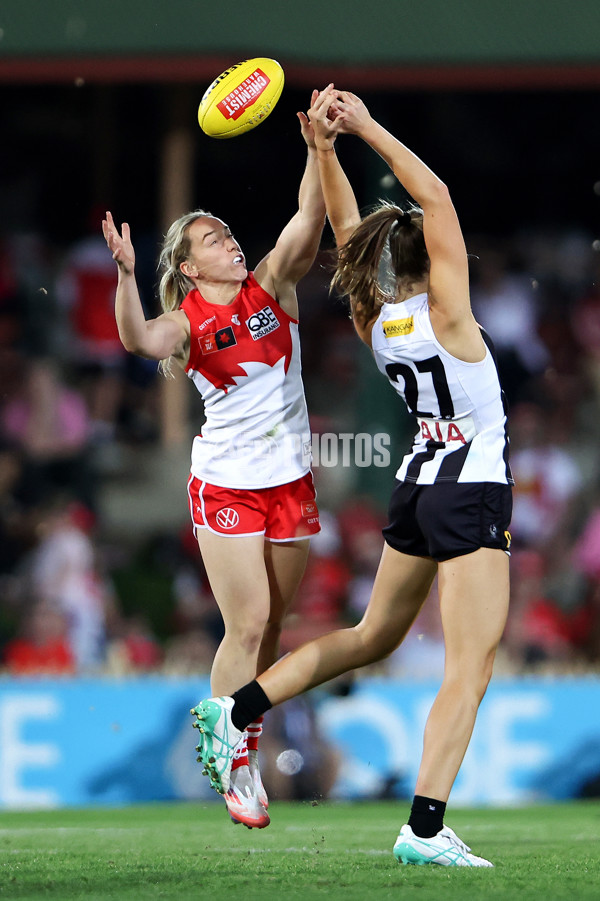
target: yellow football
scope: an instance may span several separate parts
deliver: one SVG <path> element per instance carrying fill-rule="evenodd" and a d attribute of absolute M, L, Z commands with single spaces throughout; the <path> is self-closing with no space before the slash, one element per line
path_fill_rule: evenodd
<path fill-rule="evenodd" d="M 206 90 L 199 104 L 198 115 L 199 124 L 204 133 L 214 138 L 224 139 L 234 137 L 251 130 L 263 121 L 273 110 L 281 94 L 284 83 L 284 72 L 279 63 L 273 59 L 260 57 L 241 61 L 231 66 L 219 75 Z"/>

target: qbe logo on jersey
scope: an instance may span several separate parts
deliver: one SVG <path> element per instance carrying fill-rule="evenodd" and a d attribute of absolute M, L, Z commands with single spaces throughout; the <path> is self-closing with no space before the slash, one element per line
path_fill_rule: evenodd
<path fill-rule="evenodd" d="M 255 313 L 246 320 L 246 324 L 253 340 L 257 340 L 272 332 L 279 327 L 280 323 L 270 306 L 267 305 L 259 311 Z"/>

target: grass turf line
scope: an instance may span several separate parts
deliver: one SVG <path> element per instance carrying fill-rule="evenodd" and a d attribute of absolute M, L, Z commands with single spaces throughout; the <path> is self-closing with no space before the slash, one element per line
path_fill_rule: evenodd
<path fill-rule="evenodd" d="M 494 861 L 495 869 L 475 869 L 399 866 L 390 853 L 399 828 L 409 815 L 406 803 L 274 803 L 272 807 L 272 824 L 268 829 L 251 831 L 231 823 L 221 803 L 152 805 L 123 808 L 4 813 L 0 819 L 0 898 L 66 901 L 185 899 L 195 896 L 217 901 L 238 897 L 246 901 L 262 899 L 307 899 L 327 897 L 331 901 L 411 899 L 455 901 L 470 899 L 536 901 L 596 900 L 600 895 L 600 802 L 584 802 L 513 809 L 452 810 L 448 822 L 475 852 Z"/>

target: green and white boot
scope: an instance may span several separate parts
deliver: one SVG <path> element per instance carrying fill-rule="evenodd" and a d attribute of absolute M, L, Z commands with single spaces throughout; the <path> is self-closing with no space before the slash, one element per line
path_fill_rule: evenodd
<path fill-rule="evenodd" d="M 198 753 L 198 761 L 204 765 L 203 773 L 209 776 L 211 787 L 221 794 L 225 794 L 230 786 L 231 768 L 236 747 L 245 734 L 236 728 L 231 721 L 231 712 L 234 702 L 229 696 L 202 700 L 190 713 L 198 718 L 192 725 L 200 731 L 201 737 L 196 749 Z"/>

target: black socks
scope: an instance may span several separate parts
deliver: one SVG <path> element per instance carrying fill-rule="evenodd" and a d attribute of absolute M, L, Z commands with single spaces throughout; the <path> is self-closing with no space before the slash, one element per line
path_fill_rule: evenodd
<path fill-rule="evenodd" d="M 408 823 L 415 835 L 422 838 L 429 838 L 434 836 L 442 829 L 444 816 L 447 803 L 421 796 L 415 795 L 413 801 L 411 812 Z"/>
<path fill-rule="evenodd" d="M 248 725 L 254 721 L 273 706 L 258 682 L 254 680 L 233 693 L 234 705 L 231 712 L 231 717 L 233 725 L 240 731 L 244 731 Z"/>

